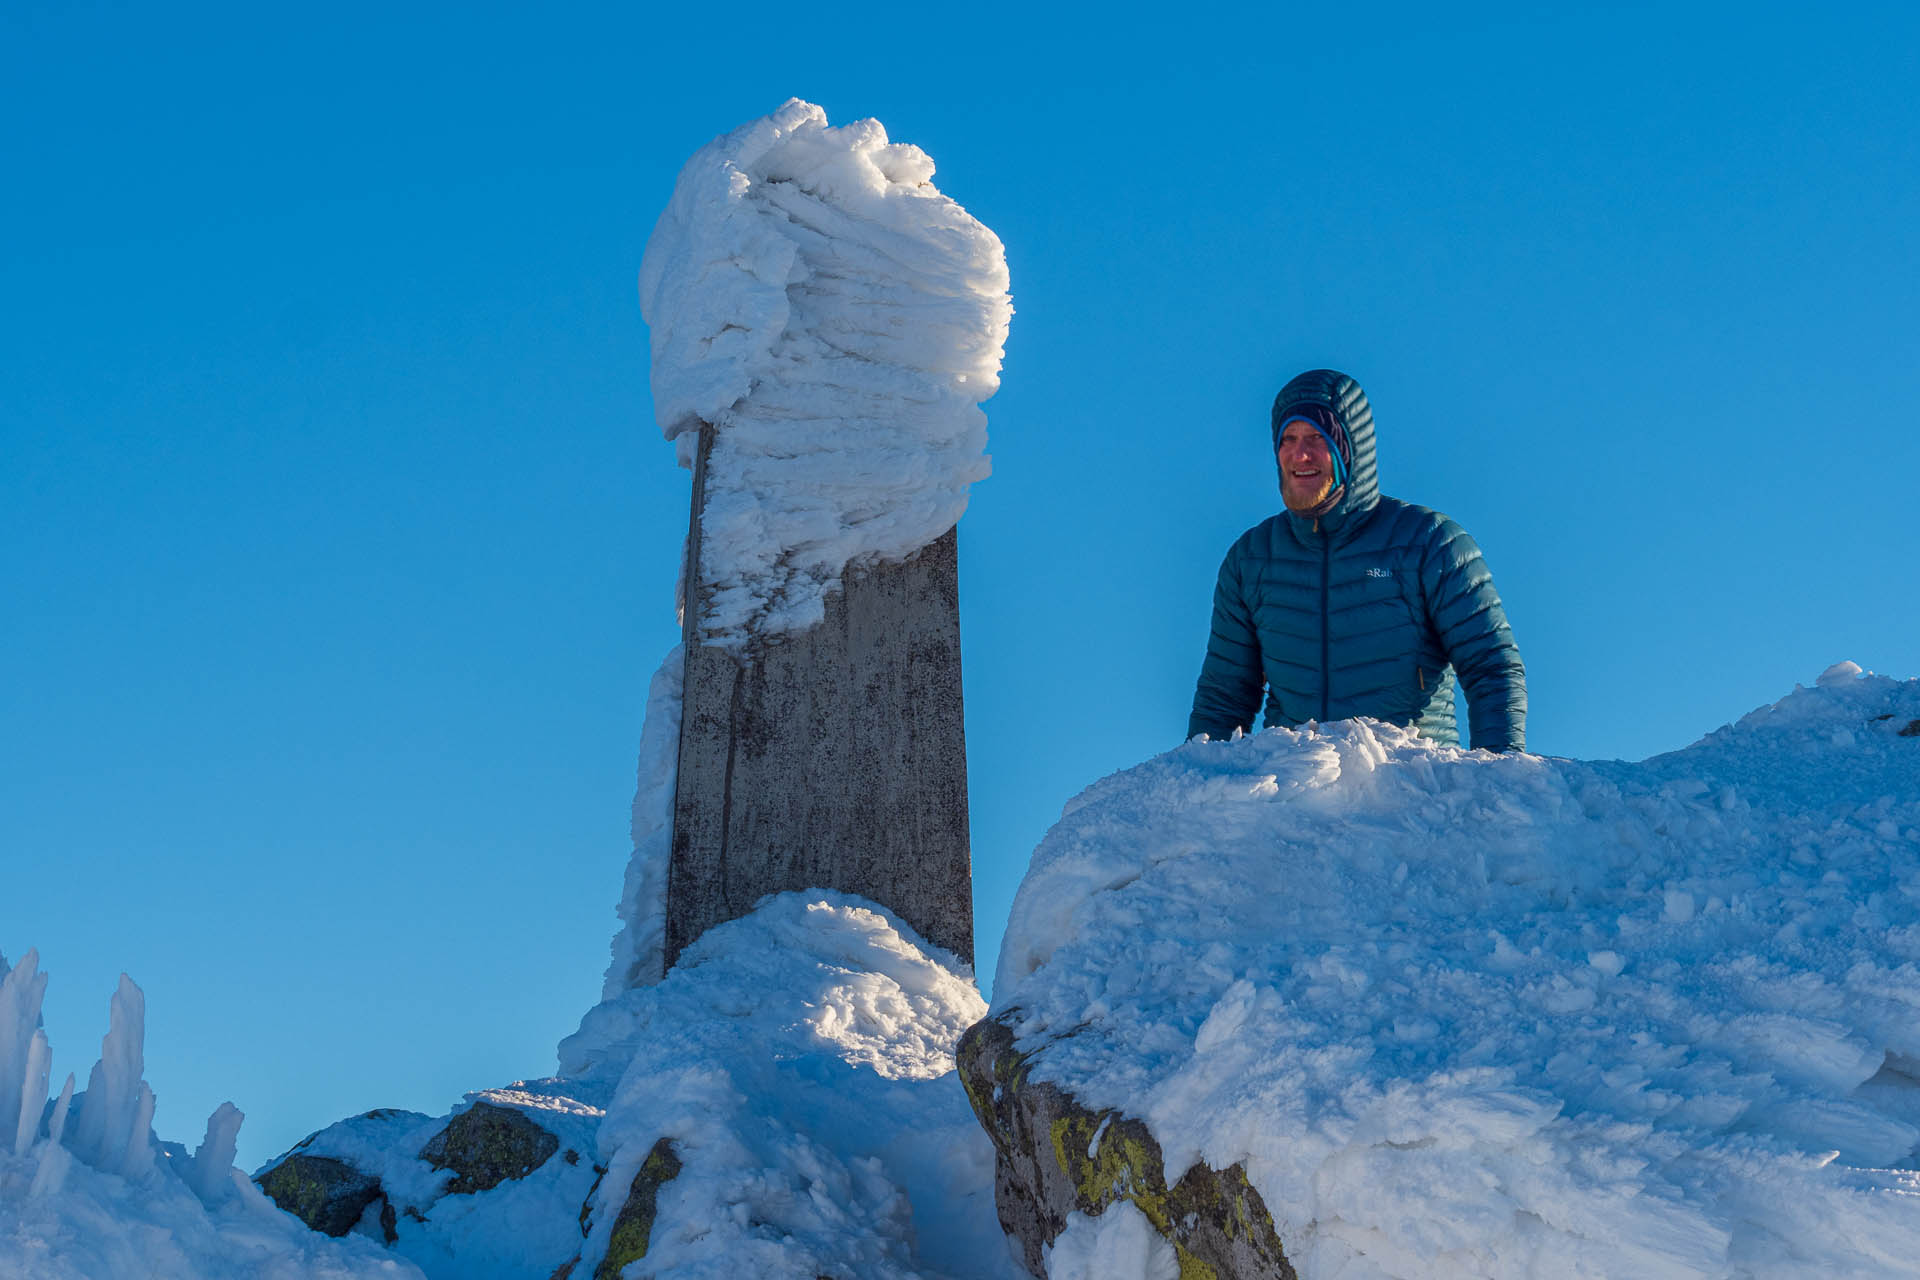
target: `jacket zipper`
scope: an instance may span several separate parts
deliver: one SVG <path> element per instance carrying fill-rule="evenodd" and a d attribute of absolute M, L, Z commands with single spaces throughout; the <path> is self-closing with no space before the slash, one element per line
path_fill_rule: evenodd
<path fill-rule="evenodd" d="M 1320 720 L 1324 723 L 1329 716 L 1330 704 L 1330 539 L 1322 532 L 1321 631 L 1321 654 L 1322 700 Z M 1319 530 L 1319 522 L 1316 518 L 1315 529 Z"/>

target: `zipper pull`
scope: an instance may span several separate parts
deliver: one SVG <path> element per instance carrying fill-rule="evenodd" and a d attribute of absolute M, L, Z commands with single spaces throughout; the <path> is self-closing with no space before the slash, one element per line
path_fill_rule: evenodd
<path fill-rule="evenodd" d="M 1425 688 L 1424 681 L 1424 668 L 1416 667 L 1419 687 L 1423 692 Z"/>

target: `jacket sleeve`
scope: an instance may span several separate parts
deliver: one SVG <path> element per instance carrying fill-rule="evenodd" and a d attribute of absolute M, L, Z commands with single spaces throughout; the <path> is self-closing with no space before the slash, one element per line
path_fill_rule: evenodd
<path fill-rule="evenodd" d="M 1230 736 L 1234 728 L 1250 729 L 1260 705 L 1264 682 L 1259 645 L 1241 587 L 1239 547 L 1236 543 L 1223 560 L 1216 585 L 1208 646 L 1196 687 L 1186 737 L 1204 733 L 1215 739 Z"/>
<path fill-rule="evenodd" d="M 1524 666 L 1492 577 L 1474 540 L 1457 524 L 1441 516 L 1422 563 L 1422 585 L 1432 626 L 1468 697 L 1472 747 L 1502 751 L 1524 751 L 1527 702 Z"/>

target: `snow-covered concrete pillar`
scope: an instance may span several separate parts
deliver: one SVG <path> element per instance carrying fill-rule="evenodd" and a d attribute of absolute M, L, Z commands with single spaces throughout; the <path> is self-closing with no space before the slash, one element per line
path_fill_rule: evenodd
<path fill-rule="evenodd" d="M 1004 253 L 996 236 L 932 186 L 933 162 L 916 147 L 892 143 L 874 120 L 832 129 L 819 108 L 797 101 L 706 146 L 687 165 L 648 246 L 640 287 L 652 338 L 656 416 L 696 476 L 683 589 L 684 667 L 670 805 L 665 802 L 664 736 L 649 719 L 635 819 L 636 851 L 608 992 L 655 974 L 709 927 L 746 913 L 769 892 L 822 887 L 858 894 L 891 909 L 930 941 L 971 961 L 972 923 L 955 534 L 972 483 L 988 474 L 982 401 L 995 391 L 1010 310 Z"/>

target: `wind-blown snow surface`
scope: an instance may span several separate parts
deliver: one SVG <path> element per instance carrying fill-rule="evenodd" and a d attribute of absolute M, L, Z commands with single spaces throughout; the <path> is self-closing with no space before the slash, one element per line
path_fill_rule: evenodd
<path fill-rule="evenodd" d="M 154 1095 L 143 1079 L 144 998 L 124 975 L 110 1005 L 110 1027 L 86 1091 L 75 1095 L 70 1074 L 56 1099 L 48 1100 L 50 1048 L 39 1020 L 47 979 L 32 950 L 13 968 L 0 956 L 0 1276 L 33 1280 L 115 1280 L 134 1276 L 168 1280 L 403 1280 L 421 1273 L 364 1238 L 328 1239 L 277 1208 L 231 1165 L 241 1113 L 225 1103 L 209 1118 L 205 1139 L 194 1154 L 151 1137 Z"/>
<path fill-rule="evenodd" d="M 953 527 L 965 509 L 969 486 L 989 473 L 981 402 L 995 393 L 1011 309 L 1004 251 L 996 236 L 933 186 L 934 162 L 918 147 L 890 142 L 877 120 L 831 128 L 822 109 L 797 100 L 708 144 L 688 162 L 646 248 L 640 280 L 642 311 L 651 331 L 653 392 L 658 423 L 691 466 L 701 423 L 716 428 L 706 472 L 700 555 L 703 584 L 711 588 L 701 641 L 742 651 L 748 638 L 813 626 L 848 564 L 867 559 L 903 559 Z"/>
<path fill-rule="evenodd" d="M 1580 762 L 1439 748 L 1398 729 L 1363 720 L 1186 746 L 1101 782 L 1076 799 L 1036 853 L 1003 942 L 995 1009 L 1014 1010 L 1022 1048 L 1045 1047 L 1033 1070 L 1091 1105 L 1143 1117 L 1164 1146 L 1169 1183 L 1196 1159 L 1220 1168 L 1244 1160 L 1304 1278 L 1861 1276 L 1920 1275 L 1920 735 L 1920 681 L 1897 682 L 1845 665 L 1687 749 L 1637 764 Z M 1076 1259 L 1119 1236 L 1085 1230 L 1066 1246 Z"/>
<path fill-rule="evenodd" d="M 918 938 L 891 913 L 850 895 L 814 891 L 770 896 L 750 915 L 713 928 L 686 951 L 663 981 L 599 1005 L 560 1049 L 562 1080 L 579 1095 L 608 1097 L 598 1143 L 600 1162 L 607 1167 L 578 1274 L 589 1274 L 605 1254 L 616 1211 L 653 1143 L 667 1137 L 684 1167 L 660 1192 L 644 1273 L 682 1280 L 834 1276 L 849 1280 L 898 1280 L 945 1275 L 1011 1280 L 1019 1276 L 994 1215 L 992 1148 L 973 1117 L 953 1065 L 956 1040 L 986 1010 L 964 964 Z"/>

